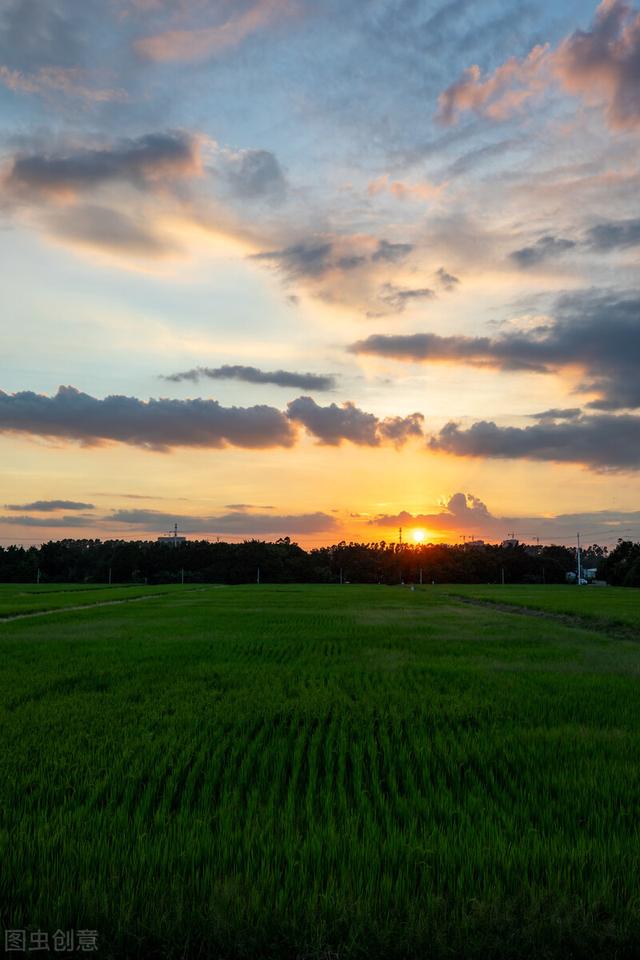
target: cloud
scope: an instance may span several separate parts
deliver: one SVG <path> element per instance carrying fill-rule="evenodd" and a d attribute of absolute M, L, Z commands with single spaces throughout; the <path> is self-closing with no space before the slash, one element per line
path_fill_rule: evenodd
<path fill-rule="evenodd" d="M 37 0 L 5 0 L 0 18 L 0 60 L 14 67 L 29 67 L 45 64 L 60 66 L 76 63 L 81 55 L 82 47 L 77 17 L 65 17 L 58 3 L 43 3 Z"/>
<path fill-rule="evenodd" d="M 42 67 L 30 73 L 12 69 L 4 65 L 0 65 L 0 82 L 10 90 L 17 93 L 41 95 L 45 96 L 55 93 L 62 93 L 67 96 L 95 103 L 123 102 L 128 99 L 127 92 L 122 88 L 98 86 L 92 81 L 96 79 L 92 73 L 78 67 L 66 67 L 54 66 Z"/>
<path fill-rule="evenodd" d="M 181 533 L 198 533 L 244 535 L 285 534 L 303 534 L 323 532 L 334 530 L 338 525 L 336 519 L 321 511 L 311 513 L 286 515 L 268 514 L 250 514 L 243 511 L 235 511 L 221 515 L 201 517 L 193 516 L 181 516 L 150 510 L 118 510 L 103 519 L 105 524 L 123 524 L 151 531 L 158 531 L 172 527 L 177 522 Z"/>
<path fill-rule="evenodd" d="M 389 194 L 398 200 L 416 200 L 426 202 L 439 198 L 447 184 L 436 185 L 428 182 L 421 182 L 412 184 L 396 180 L 391 180 L 388 174 L 383 175 L 369 182 L 367 190 L 370 197 L 385 193 Z"/>
<path fill-rule="evenodd" d="M 384 239 L 379 241 L 377 250 L 373 254 L 371 258 L 374 262 L 384 261 L 390 263 L 396 263 L 405 259 L 413 251 L 414 247 L 412 244 L 404 243 L 392 243 Z"/>
<path fill-rule="evenodd" d="M 442 267 L 437 270 L 435 276 L 436 280 L 441 287 L 447 291 L 453 291 L 460 283 L 459 278 L 453 275 L 443 268 Z"/>
<path fill-rule="evenodd" d="M 143 215 L 133 216 L 116 209 L 92 204 L 84 204 L 53 210 L 44 215 L 43 222 L 56 239 L 61 239 L 86 246 L 139 256 L 155 258 L 177 253 L 181 249 L 178 244 L 158 235 Z"/>
<path fill-rule="evenodd" d="M 350 345 L 350 351 L 357 354 L 369 354 L 412 362 L 450 362 L 493 367 L 505 370 L 525 370 L 548 372 L 579 367 L 586 374 L 580 389 L 599 393 L 598 398 L 589 402 L 591 407 L 609 410 L 640 407 L 640 383 L 637 372 L 640 362 L 640 296 L 636 294 L 601 293 L 596 290 L 564 295 L 557 300 L 554 309 L 555 323 L 538 326 L 527 332 L 508 333 L 498 338 L 458 336 L 445 337 L 430 333 L 403 335 L 374 335 Z"/>
<path fill-rule="evenodd" d="M 395 312 L 403 312 L 408 304 L 422 300 L 434 299 L 435 295 L 434 291 L 429 288 L 402 288 L 390 283 L 385 283 L 380 289 L 378 297 L 381 302 L 387 307 L 391 308 Z"/>
<path fill-rule="evenodd" d="M 440 95 L 438 118 L 446 124 L 453 123 L 461 113 L 470 110 L 494 120 L 505 120 L 520 110 L 527 101 L 544 92 L 552 83 L 557 83 L 568 93 L 579 97 L 589 105 L 603 106 L 608 124 L 613 128 L 636 127 L 640 122 L 640 100 L 637 93 L 640 80 L 640 15 L 623 0 L 603 0 L 598 7 L 590 29 L 586 31 L 579 30 L 563 40 L 554 51 L 547 45 L 534 47 L 524 59 L 511 58 L 485 77 L 477 65 L 467 68 L 459 79 Z"/>
<path fill-rule="evenodd" d="M 162 399 L 145 401 L 125 396 L 109 396 L 101 400 L 64 385 L 51 397 L 28 391 L 10 394 L 0 391 L 0 431 L 75 440 L 88 445 L 114 441 L 155 450 L 167 450 L 173 447 L 193 447 L 220 448 L 228 445 L 252 449 L 278 446 L 289 447 L 294 443 L 294 432 L 290 421 L 282 412 L 270 406 L 236 407 L 225 408 L 214 400 L 180 400 Z"/>
<path fill-rule="evenodd" d="M 504 337 L 500 340 L 492 340 L 487 337 L 470 337 L 457 335 L 445 337 L 430 333 L 417 333 L 406 335 L 372 335 L 351 345 L 348 351 L 358 354 L 368 354 L 413 362 L 451 362 L 466 363 L 479 366 L 492 366 L 508 369 L 546 371 L 546 354 L 539 349 L 539 344 L 521 337 Z"/>
<path fill-rule="evenodd" d="M 233 365 L 224 365 L 217 368 L 199 367 L 186 371 L 163 376 L 162 379 L 172 382 L 181 382 L 185 381 L 196 383 L 205 378 L 215 380 L 233 379 L 254 384 L 272 384 L 283 387 L 291 387 L 309 390 L 325 391 L 333 389 L 336 385 L 335 378 L 329 375 L 324 375 L 309 373 L 299 373 L 281 370 L 267 372 L 251 366 Z"/>
<path fill-rule="evenodd" d="M 613 543 L 620 536 L 629 536 L 629 527 L 640 528 L 640 511 L 596 511 L 546 516 L 495 516 L 480 499 L 468 493 L 456 493 L 445 502 L 440 511 L 433 513 L 412 513 L 404 510 L 396 514 L 381 514 L 368 521 L 368 526 L 398 527 L 425 527 L 428 531 L 449 537 L 466 535 L 500 541 L 514 532 L 521 541 L 530 543 L 537 538 L 548 543 L 575 542 L 576 530 L 582 530 L 583 542 Z"/>
<path fill-rule="evenodd" d="M 17 512 L 24 511 L 49 512 L 61 510 L 69 510 L 76 511 L 94 509 L 94 504 L 88 503 L 65 500 L 41 500 L 23 504 L 5 504 L 5 508 L 11 511 Z"/>
<path fill-rule="evenodd" d="M 463 111 L 474 111 L 495 120 L 504 120 L 521 108 L 527 100 L 544 89 L 546 82 L 543 72 L 549 58 L 549 47 L 538 45 L 522 60 L 512 57 L 488 76 L 483 78 L 479 66 L 474 65 L 466 69 L 460 78 L 440 95 L 437 119 L 444 124 L 452 124 Z"/>
<path fill-rule="evenodd" d="M 268 198 L 275 200 L 282 200 L 286 194 L 287 186 L 285 178 L 279 163 L 274 154 L 266 150 L 246 150 L 233 154 L 227 153 L 225 159 L 225 175 L 235 195 L 241 198 L 252 199 Z"/>
<path fill-rule="evenodd" d="M 501 427 L 492 421 L 478 421 L 467 429 L 461 429 L 458 423 L 450 422 L 428 443 L 431 450 L 460 456 L 505 459 L 528 459 L 566 463 L 576 463 L 602 470 L 611 469 L 640 469 L 640 446 L 637 441 L 640 434 L 640 417 L 629 415 L 586 415 L 567 422 L 546 422 L 526 427 Z"/>
<path fill-rule="evenodd" d="M 521 267 L 526 268 L 536 265 L 546 259 L 559 256 L 576 246 L 575 242 L 564 238 L 559 238 L 549 235 L 545 235 L 537 240 L 533 245 L 513 251 L 509 256 L 514 261 Z"/>
<path fill-rule="evenodd" d="M 589 104 L 604 103 L 609 124 L 615 128 L 637 125 L 640 121 L 640 101 L 637 88 L 640 83 L 640 15 L 623 0 L 603 0 L 598 7 L 590 30 L 576 32 L 562 43 L 555 54 L 553 66 L 555 74 L 568 92 L 580 96 Z"/>
<path fill-rule="evenodd" d="M 284 278 L 285 282 L 303 281 L 311 294 L 326 302 L 339 302 L 375 315 L 400 309 L 409 297 L 395 296 L 397 288 L 388 281 L 389 273 L 398 271 L 415 249 L 413 244 L 389 241 L 366 235 L 327 235 L 308 238 L 284 248 L 264 251 L 251 255 L 250 259 L 272 265 Z M 391 304 L 384 302 L 385 293 L 391 300 Z"/>
<path fill-rule="evenodd" d="M 288 404 L 287 411 L 291 420 L 303 424 L 305 428 L 323 444 L 330 445 L 339 445 L 344 439 L 358 445 L 377 446 L 384 440 L 389 440 L 397 446 L 404 444 L 410 437 L 422 435 L 422 415 L 417 413 L 404 418 L 396 417 L 380 420 L 374 414 L 366 413 L 350 402 L 346 402 L 339 406 L 334 403 L 324 407 L 320 406 L 310 397 L 301 397 Z"/>
<path fill-rule="evenodd" d="M 193 29 L 173 29 L 139 39 L 135 43 L 135 51 L 143 58 L 158 62 L 188 62 L 205 60 L 237 46 L 255 32 L 268 26 L 278 18 L 292 12 L 294 7 L 290 0 L 255 0 L 248 9 L 230 17 L 222 23 L 208 27 L 200 25 Z"/>
<path fill-rule="evenodd" d="M 487 520 L 492 519 L 487 507 L 480 499 L 471 494 L 457 492 L 448 498 L 441 511 L 435 514 L 423 514 L 413 515 L 405 510 L 394 515 L 380 514 L 368 521 L 369 526 L 406 524 L 413 523 L 425 525 L 434 530 L 453 529 L 458 529 L 460 525 L 467 529 L 486 524 Z"/>
<path fill-rule="evenodd" d="M 220 448 L 231 446 L 249 449 L 293 446 L 296 439 L 296 425 L 300 424 L 323 444 L 336 445 L 347 439 L 355 444 L 375 446 L 385 442 L 400 446 L 412 437 L 422 436 L 422 414 L 415 413 L 408 416 L 380 419 L 348 402 L 321 407 L 311 397 L 303 396 L 289 403 L 285 412 L 266 405 L 247 407 L 224 407 L 214 400 L 194 399 L 184 400 L 162 399 L 143 401 L 136 398 L 116 395 L 99 400 L 70 386 L 61 386 L 52 397 L 28 391 L 10 394 L 0 391 L 0 433 L 14 433 L 76 441 L 84 445 L 99 445 L 105 442 L 118 442 L 157 451 L 181 447 Z"/>
<path fill-rule="evenodd" d="M 332 265 L 330 259 L 333 248 L 333 244 L 329 242 L 304 242 L 279 250 L 267 251 L 254 254 L 250 258 L 259 261 L 269 261 L 291 278 L 320 276 L 329 270 Z"/>
<path fill-rule="evenodd" d="M 236 504 L 225 504 L 226 509 L 234 511 L 242 511 L 254 509 L 271 510 L 275 508 L 271 505 L 257 505 L 251 504 L 240 503 Z"/>
<path fill-rule="evenodd" d="M 164 180 L 194 175 L 200 171 L 199 143 L 197 138 L 178 132 L 148 134 L 137 139 L 125 140 L 104 149 L 81 149 L 65 154 L 26 154 L 17 156 L 14 160 L 5 182 L 7 189 L 33 199 L 33 192 L 45 195 L 69 197 L 110 182 L 125 182 L 140 189 L 145 189 Z"/>
<path fill-rule="evenodd" d="M 566 420 L 574 420 L 581 416 L 582 410 L 576 406 L 572 408 L 552 408 L 536 413 L 530 415 L 532 418 L 543 421 Z"/>
<path fill-rule="evenodd" d="M 60 517 L 35 517 L 28 515 L 14 515 L 10 516 L 0 516 L 0 524 L 5 524 L 15 526 L 32 527 L 55 528 L 82 527 L 94 526 L 96 521 L 95 516 L 89 516 L 67 515 Z"/>
<path fill-rule="evenodd" d="M 263 252 L 252 255 L 251 259 L 273 262 L 276 267 L 292 278 L 323 276 L 331 271 L 348 272 L 372 263 L 397 263 L 405 259 L 415 249 L 411 243 L 393 243 L 383 239 L 379 240 L 372 250 L 369 237 L 364 240 L 345 238 L 338 240 L 314 240 L 304 241 L 283 249 Z"/>
<path fill-rule="evenodd" d="M 587 233 L 587 239 L 596 250 L 607 251 L 640 245 L 640 219 L 625 219 L 614 221 L 604 221 L 590 228 Z"/>

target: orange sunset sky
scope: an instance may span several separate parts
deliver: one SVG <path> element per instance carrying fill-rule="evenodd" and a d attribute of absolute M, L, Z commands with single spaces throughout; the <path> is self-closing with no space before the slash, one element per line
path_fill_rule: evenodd
<path fill-rule="evenodd" d="M 463 536 L 572 543 L 578 530 L 588 543 L 640 537 L 640 293 L 637 285 L 640 250 L 640 10 L 619 0 L 551 2 L 384 0 L 344 4 L 333 0 L 86 0 L 9 0 L 0 10 L 0 251 L 2 258 L 1 545 L 69 537 L 156 537 L 177 523 L 191 538 L 291 537 L 307 547 L 351 539 L 371 541 L 422 528 L 429 540 L 456 542 Z"/>

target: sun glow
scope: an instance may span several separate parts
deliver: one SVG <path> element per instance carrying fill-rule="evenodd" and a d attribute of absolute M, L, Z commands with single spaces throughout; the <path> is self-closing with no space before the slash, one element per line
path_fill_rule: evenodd
<path fill-rule="evenodd" d="M 421 543 L 425 541 L 426 535 L 426 531 L 423 529 L 414 529 L 412 532 L 412 537 L 415 543 Z"/>

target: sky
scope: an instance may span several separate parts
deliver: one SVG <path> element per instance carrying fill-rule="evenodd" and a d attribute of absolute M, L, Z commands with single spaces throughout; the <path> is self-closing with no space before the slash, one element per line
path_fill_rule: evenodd
<path fill-rule="evenodd" d="M 2 261 L 0 419 L 0 544 L 35 543 L 64 537 L 153 538 L 178 525 L 188 536 L 230 539 L 291 537 L 309 548 L 345 540 L 392 540 L 420 529 L 430 541 L 459 542 L 464 537 L 567 543 L 640 539 L 640 203 L 640 9 L 626 2 L 465 0 L 53 0 L 5 0 L 0 7 L 0 256 Z"/>

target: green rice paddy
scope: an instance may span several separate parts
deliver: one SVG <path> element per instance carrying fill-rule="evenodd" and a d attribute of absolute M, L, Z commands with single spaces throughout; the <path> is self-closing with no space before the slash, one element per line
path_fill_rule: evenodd
<path fill-rule="evenodd" d="M 0 587 L 0 616 L 39 614 L 0 622 L 2 748 L 0 766 L 0 904 L 3 929 L 96 929 L 99 957 L 285 958 L 295 960 L 435 958 L 633 958 L 640 951 L 640 642 L 640 591 L 581 588 L 316 586 L 40 588 L 16 585 Z M 550 617 L 465 602 L 469 598 L 548 610 Z"/>

